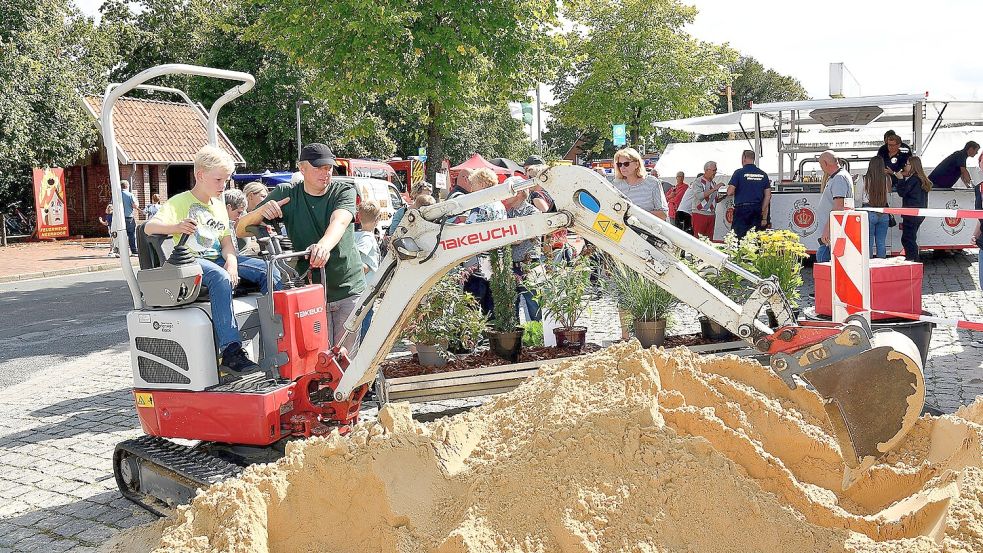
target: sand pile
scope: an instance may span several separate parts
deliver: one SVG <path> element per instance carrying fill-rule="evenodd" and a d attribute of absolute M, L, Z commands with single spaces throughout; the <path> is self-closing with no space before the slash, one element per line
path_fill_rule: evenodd
<path fill-rule="evenodd" d="M 377 422 L 359 425 L 348 439 L 336 435 L 295 444 L 279 463 L 250 468 L 241 478 L 220 484 L 198 495 L 164 530 L 157 551 L 298 552 L 492 552 L 821 551 L 983 551 L 983 472 L 981 468 L 982 402 L 951 416 L 923 419 L 898 451 L 845 492 L 841 488 L 844 467 L 817 395 L 803 389 L 791 391 L 759 364 L 735 358 L 701 358 L 685 350 L 645 351 L 632 342 L 550 368 L 513 391 L 473 411 L 427 425 L 412 422 L 407 405 L 389 406 Z"/>

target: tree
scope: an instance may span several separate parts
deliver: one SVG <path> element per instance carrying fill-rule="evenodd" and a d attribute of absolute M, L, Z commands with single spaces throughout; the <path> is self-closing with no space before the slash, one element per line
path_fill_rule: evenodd
<path fill-rule="evenodd" d="M 286 0 L 255 0 L 263 5 L 262 13 L 251 29 L 250 36 L 286 52 L 292 61 L 314 73 L 314 93 L 339 111 L 369 104 L 379 95 L 388 95 L 401 104 L 421 106 L 428 152 L 427 177 L 431 181 L 445 153 L 445 138 L 455 132 L 472 91 L 477 90 L 503 101 L 516 96 L 541 77 L 537 68 L 547 67 L 555 37 L 549 33 L 557 23 L 557 2 L 550 0 L 498 0 L 494 2 L 422 2 L 415 0 L 368 2 L 353 0 L 315 0 L 303 3 Z"/>
<path fill-rule="evenodd" d="M 258 17 L 261 6 L 244 0 L 235 0 L 218 5 L 202 0 L 140 0 L 136 10 L 126 9 L 132 34 L 129 51 L 114 72 L 116 80 L 124 80 L 147 68 L 166 63 L 181 62 L 251 73 L 256 79 L 256 86 L 242 98 L 224 107 L 219 121 L 222 128 L 246 159 L 249 167 L 255 170 L 294 168 L 296 160 L 296 101 L 307 98 L 311 103 L 301 109 L 302 139 L 306 142 L 320 141 L 330 144 L 338 156 L 357 157 L 387 157 L 394 152 L 395 145 L 381 120 L 360 107 L 347 112 L 335 112 L 324 102 L 312 97 L 309 91 L 313 77 L 311 72 L 292 63 L 284 54 L 245 37 L 245 29 Z M 165 83 L 187 91 L 192 98 L 208 106 L 229 88 L 230 82 L 196 77 L 176 76 L 155 80 L 155 84 Z"/>
<path fill-rule="evenodd" d="M 767 69 L 753 57 L 747 56 L 740 56 L 734 63 L 729 66 L 729 72 L 733 75 L 732 88 L 732 102 L 735 110 L 747 109 L 752 101 L 757 103 L 806 100 L 810 97 L 798 80 L 790 76 L 783 75 L 771 69 Z M 720 114 L 728 112 L 727 99 L 725 94 L 720 94 L 714 112 Z"/>
<path fill-rule="evenodd" d="M 4 16 L 0 20 L 0 82 L 5 87 L 0 99 L 0 201 L 0 210 L 13 200 L 30 201 L 32 186 L 31 167 L 68 165 L 82 157 L 95 139 L 95 128 L 81 101 L 78 91 L 105 88 L 112 46 L 98 30 L 92 21 L 81 14 L 70 0 L 7 0 L 4 5 Z"/>
<path fill-rule="evenodd" d="M 697 11 L 676 0 L 583 0 L 567 4 L 566 17 L 576 24 L 566 36 L 568 51 L 567 61 L 561 67 L 553 88 L 558 102 L 550 111 L 561 123 L 598 137 L 609 136 L 612 124 L 626 123 L 631 144 L 651 143 L 656 136 L 651 125 L 654 121 L 709 113 L 716 101 L 715 96 L 720 86 L 728 77 L 727 65 L 736 56 L 729 48 L 696 40 L 685 32 L 684 26 L 693 20 Z"/>

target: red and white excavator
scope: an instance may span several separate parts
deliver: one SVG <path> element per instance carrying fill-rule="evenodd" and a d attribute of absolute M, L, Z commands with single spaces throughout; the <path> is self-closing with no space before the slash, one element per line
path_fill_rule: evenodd
<path fill-rule="evenodd" d="M 723 253 L 631 204 L 604 179 L 586 168 L 558 165 L 534 180 L 500 185 L 407 213 L 394 233 L 393 244 L 345 328 L 355 333 L 369 307 L 378 301 L 372 324 L 354 357 L 329 345 L 324 293 L 320 284 L 305 284 L 283 261 L 306 254 L 282 250 L 275 235 L 267 241 L 266 261 L 287 273 L 285 289 L 265 295 L 249 294 L 234 299 L 234 309 L 247 349 L 264 370 L 230 383 L 219 383 L 216 348 L 207 300 L 200 296 L 201 270 L 181 244 L 168 256 L 142 236 L 141 270 L 135 273 L 128 262 L 121 264 L 135 305 L 127 317 L 136 408 L 145 436 L 118 444 L 114 457 L 114 474 L 122 494 L 159 515 L 191 499 L 197 489 L 238 474 L 245 465 L 280 458 L 288 441 L 346 430 L 357 420 L 362 399 L 405 322 L 431 286 L 447 272 L 471 256 L 561 228 L 571 228 L 605 253 L 651 279 L 769 356 L 771 369 L 789 386 L 810 385 L 824 400 L 849 472 L 865 470 L 900 441 L 912 427 L 923 407 L 925 390 L 920 356 L 911 340 L 890 330 L 873 333 L 861 319 L 844 324 L 794 321 L 788 303 L 774 280 L 763 280 L 729 261 Z M 153 78 L 168 74 L 185 74 L 239 81 L 209 109 L 207 123 L 210 143 L 217 144 L 217 115 L 222 106 L 254 86 L 249 74 L 185 65 L 166 65 L 144 71 L 126 82 L 108 87 L 101 120 L 116 211 L 123 211 L 111 109 L 118 98 Z M 456 215 L 494 200 L 504 199 L 540 183 L 555 199 L 557 211 L 501 221 L 456 226 L 448 222 Z M 680 250 L 717 270 L 737 272 L 753 291 L 745 305 L 737 305 L 678 260 Z M 781 326 L 774 332 L 756 319 L 765 305 L 777 313 Z M 125 251 L 122 219 L 114 220 L 113 237 Z"/>

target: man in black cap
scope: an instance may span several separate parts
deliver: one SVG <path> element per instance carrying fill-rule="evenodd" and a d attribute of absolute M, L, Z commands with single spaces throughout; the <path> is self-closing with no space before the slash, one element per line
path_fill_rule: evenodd
<path fill-rule="evenodd" d="M 545 165 L 545 162 L 541 156 L 535 155 L 530 155 L 525 161 L 523 165 L 524 173 L 528 175 L 528 167 L 535 165 Z"/>
<path fill-rule="evenodd" d="M 327 145 L 313 142 L 302 149 L 298 165 L 304 181 L 296 185 L 280 184 L 256 210 L 241 217 L 237 227 L 238 236 L 247 236 L 246 227 L 260 223 L 264 219 L 282 218 L 295 251 L 310 248 L 309 267 L 316 269 L 324 267 L 327 280 L 324 284 L 328 303 L 332 345 L 345 345 L 353 355 L 354 335 L 341 344 L 344 333 L 344 322 L 355 307 L 357 299 L 365 287 L 361 259 L 354 243 L 354 218 L 356 207 L 356 191 L 349 182 L 332 182 L 332 169 L 336 164 L 335 157 Z M 308 260 L 300 260 L 297 268 L 302 272 L 308 269 Z M 319 271 L 315 270 L 312 275 L 319 279 Z"/>

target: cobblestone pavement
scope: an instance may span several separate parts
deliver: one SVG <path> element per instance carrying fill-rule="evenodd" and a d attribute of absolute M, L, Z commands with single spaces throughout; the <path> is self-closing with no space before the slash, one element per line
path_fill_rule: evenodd
<path fill-rule="evenodd" d="M 93 551 L 122 530 L 154 520 L 152 516 L 118 496 L 111 470 L 111 454 L 116 443 L 141 434 L 129 391 L 131 382 L 128 353 L 120 347 L 93 353 L 37 374 L 24 382 L 0 390 L 0 551 Z M 971 332 L 939 327 L 933 334 L 930 357 L 926 371 L 930 404 L 949 413 L 983 393 L 983 341 Z M 978 288 L 976 254 L 972 251 L 926 261 L 924 309 L 942 317 L 980 318 L 983 296 Z M 593 301 L 587 320 L 590 341 L 601 342 L 620 338 L 617 310 L 609 300 Z M 459 410 L 481 402 L 482 398 L 467 400 L 449 400 L 413 407 L 421 419 L 433 419 L 445 410 Z M 686 333 L 699 331 L 694 310 L 680 307 L 672 333 Z M 811 305 L 811 270 L 806 270 L 802 305 Z M 374 416 L 374 409 L 366 409 L 366 416 Z"/>

